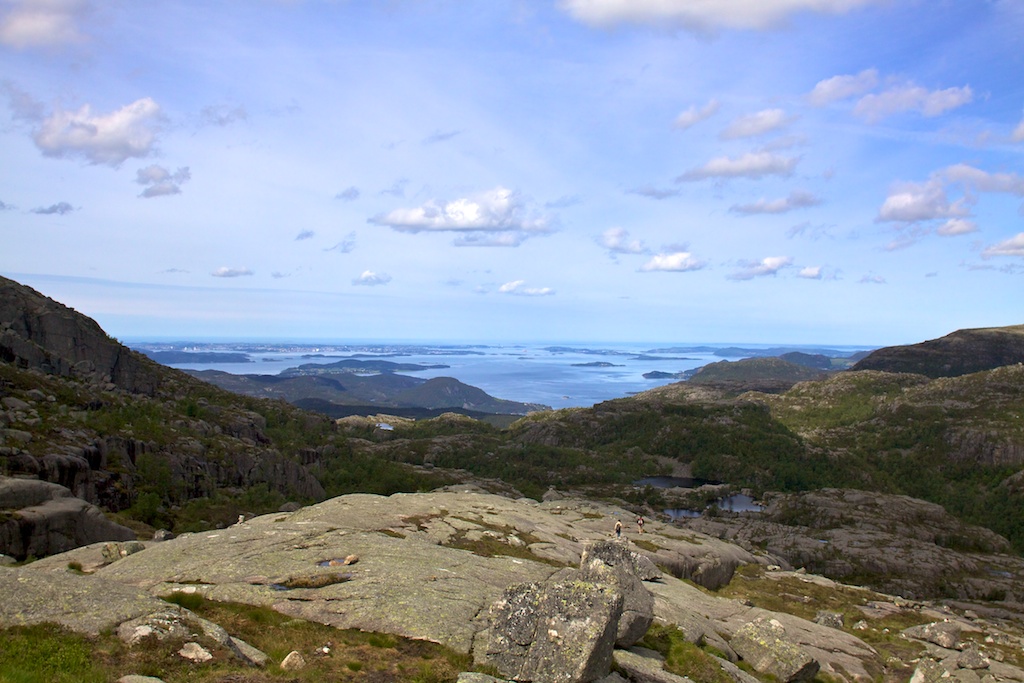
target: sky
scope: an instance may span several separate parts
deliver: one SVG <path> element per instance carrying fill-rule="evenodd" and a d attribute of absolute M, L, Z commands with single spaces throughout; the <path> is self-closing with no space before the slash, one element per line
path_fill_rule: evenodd
<path fill-rule="evenodd" d="M 0 0 L 0 272 L 96 319 L 110 335 L 123 339 L 195 339 L 756 343 L 881 345 L 919 342 L 960 329 L 1024 323 L 1024 3 L 1019 0 L 277 0 Z"/>

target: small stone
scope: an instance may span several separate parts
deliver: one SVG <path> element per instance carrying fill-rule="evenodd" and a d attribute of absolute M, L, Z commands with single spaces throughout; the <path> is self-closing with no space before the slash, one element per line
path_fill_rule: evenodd
<path fill-rule="evenodd" d="M 360 559 L 358 555 L 354 554 L 350 554 L 344 558 L 343 565 L 351 565 L 357 563 Z"/>
<path fill-rule="evenodd" d="M 213 659 L 213 655 L 208 651 L 197 643 L 193 642 L 187 642 L 177 653 L 184 658 L 197 663 L 205 662 Z"/>
<path fill-rule="evenodd" d="M 841 630 L 843 627 L 843 615 L 840 613 L 824 611 L 819 611 L 814 621 L 818 624 L 828 627 Z"/>
<path fill-rule="evenodd" d="M 291 651 L 284 659 L 281 663 L 281 669 L 287 671 L 298 671 L 306 666 L 305 660 L 298 651 Z"/>
<path fill-rule="evenodd" d="M 990 665 L 990 660 L 985 654 L 981 652 L 977 644 L 972 642 L 966 645 L 963 650 L 958 656 L 956 661 L 959 668 L 972 670 L 987 669 Z"/>

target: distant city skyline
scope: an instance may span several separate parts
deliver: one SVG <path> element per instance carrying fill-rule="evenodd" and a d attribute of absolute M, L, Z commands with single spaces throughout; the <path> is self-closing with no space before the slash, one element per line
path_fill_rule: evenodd
<path fill-rule="evenodd" d="M 97 320 L 109 334 L 122 339 L 496 342 L 725 343 L 875 346 L 920 342 L 961 328 L 1024 324 L 1024 3 L 1011 0 L 548 0 L 337 2 L 325 0 L 263 0 L 253 3 L 0 0 L 0 272 Z"/>

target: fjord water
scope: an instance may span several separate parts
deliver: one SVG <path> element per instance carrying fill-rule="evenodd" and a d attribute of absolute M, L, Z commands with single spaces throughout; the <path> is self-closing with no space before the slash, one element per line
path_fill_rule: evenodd
<path fill-rule="evenodd" d="M 260 374 L 275 375 L 286 369 L 309 363 L 326 364 L 353 357 L 364 360 L 375 358 L 396 362 L 449 366 L 406 373 L 419 378 L 451 377 L 481 389 L 496 398 L 547 405 L 554 408 L 587 407 L 603 401 L 623 397 L 677 381 L 671 378 L 647 379 L 642 374 L 654 371 L 677 373 L 725 359 L 704 348 L 698 351 L 650 353 L 657 345 L 561 345 L 533 344 L 495 345 L 359 344 L 343 345 L 222 343 L 197 345 L 193 348 L 204 351 L 242 351 L 252 360 L 246 363 L 174 363 L 175 368 L 202 370 L 214 369 L 235 374 Z M 131 345 L 137 348 L 156 348 L 159 344 L 140 343 Z M 759 345 L 743 345 L 754 349 Z"/>

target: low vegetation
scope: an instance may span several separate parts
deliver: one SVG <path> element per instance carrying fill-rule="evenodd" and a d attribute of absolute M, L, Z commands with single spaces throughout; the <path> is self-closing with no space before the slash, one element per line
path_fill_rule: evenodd
<path fill-rule="evenodd" d="M 208 662 L 196 664 L 178 654 L 185 641 L 179 639 L 157 640 L 151 637 L 131 648 L 110 632 L 89 638 L 52 624 L 13 627 L 0 630 L 0 681 L 15 683 L 103 683 L 131 674 L 159 677 L 167 683 L 284 683 L 319 683 L 323 681 L 360 681 L 416 683 L 438 683 L 455 680 L 459 672 L 474 670 L 471 658 L 437 644 L 390 635 L 340 629 L 287 617 L 270 609 L 239 604 L 207 601 L 195 594 L 175 594 L 167 598 L 220 625 L 232 634 L 268 654 L 273 662 L 262 670 L 247 666 L 210 639 L 198 640 L 214 657 Z M 283 671 L 279 663 L 293 650 L 301 653 L 308 666 L 298 671 Z"/>

